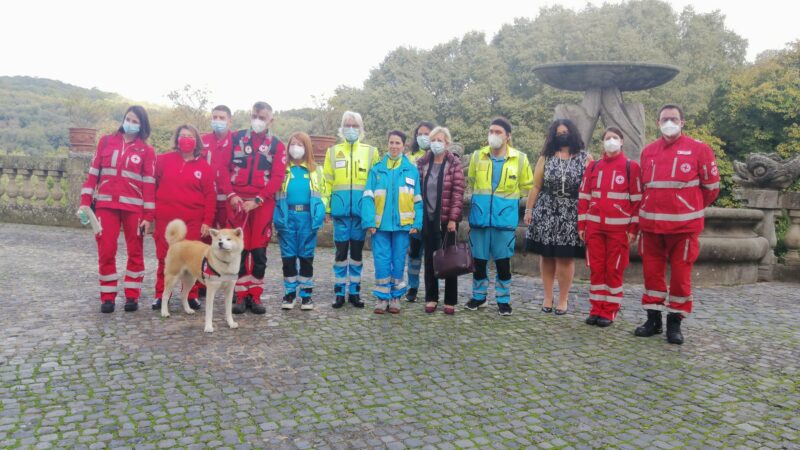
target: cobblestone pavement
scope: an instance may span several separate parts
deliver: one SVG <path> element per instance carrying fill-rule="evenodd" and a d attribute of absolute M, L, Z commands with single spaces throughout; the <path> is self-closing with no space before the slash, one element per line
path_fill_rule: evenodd
<path fill-rule="evenodd" d="M 586 284 L 575 286 L 568 315 L 560 317 L 539 312 L 542 290 L 538 278 L 514 277 L 512 317 L 498 317 L 493 306 L 477 313 L 459 309 L 455 316 L 425 315 L 421 304 L 407 305 L 399 316 L 381 316 L 348 307 L 336 312 L 330 306 L 332 253 L 320 248 L 317 260 L 317 309 L 309 312 L 279 310 L 280 280 L 277 247 L 270 248 L 268 315 L 241 315 L 238 329 L 228 329 L 218 304 L 213 335 L 203 333 L 203 315 L 187 316 L 174 301 L 168 320 L 147 308 L 125 314 L 120 301 L 114 315 L 99 314 L 94 243 L 89 231 L 0 224 L 0 448 L 169 448 L 524 448 L 800 448 L 800 333 L 796 324 L 800 316 L 799 286 L 775 283 L 696 290 L 698 313 L 684 324 L 687 341 L 683 346 L 668 345 L 663 337 L 635 338 L 631 331 L 645 317 L 637 302 L 642 286 L 628 286 L 622 315 L 611 328 L 600 329 L 582 324 L 588 308 Z M 148 240 L 145 296 L 152 296 L 153 244 Z M 462 305 L 470 292 L 466 277 L 460 286 Z M 366 256 L 365 281 L 372 278 L 371 254 Z"/>

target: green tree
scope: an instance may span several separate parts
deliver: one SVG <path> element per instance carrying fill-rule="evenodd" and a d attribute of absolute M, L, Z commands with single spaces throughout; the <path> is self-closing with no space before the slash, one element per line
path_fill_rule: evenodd
<path fill-rule="evenodd" d="M 755 152 L 767 153 L 776 152 L 785 157 L 800 154 L 800 74 L 800 41 L 795 41 L 782 51 L 772 52 L 767 56 L 760 58 L 751 66 L 732 76 L 717 89 L 710 103 L 710 123 L 713 130 L 726 142 L 725 151 L 735 159 L 744 159 L 748 153 Z"/>

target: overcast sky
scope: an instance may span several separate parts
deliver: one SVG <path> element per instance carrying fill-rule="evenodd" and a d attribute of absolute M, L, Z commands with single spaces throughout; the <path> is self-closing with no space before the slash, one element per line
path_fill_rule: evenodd
<path fill-rule="evenodd" d="M 541 7 L 556 4 L 579 10 L 587 6 L 587 1 L 493 0 L 488 2 L 399 0 L 395 2 L 354 0 L 314 2 L 298 0 L 249 2 L 240 0 L 194 1 L 52 1 L 20 0 L 5 3 L 0 19 L 0 75 L 23 75 L 56 79 L 79 86 L 115 92 L 133 100 L 168 104 L 166 93 L 186 84 L 210 90 L 212 103 L 226 103 L 234 109 L 247 109 L 256 100 L 266 100 L 279 110 L 313 105 L 312 96 L 329 96 L 338 85 L 359 86 L 390 51 L 401 45 L 427 49 L 473 30 L 484 31 L 489 39 L 505 24 L 517 17 L 535 17 Z M 748 40 L 748 61 L 764 50 L 784 48 L 786 43 L 800 38 L 800 0 L 733 1 L 729 0 L 668 0 L 678 12 L 691 3 L 697 12 L 723 11 L 727 27 Z"/>

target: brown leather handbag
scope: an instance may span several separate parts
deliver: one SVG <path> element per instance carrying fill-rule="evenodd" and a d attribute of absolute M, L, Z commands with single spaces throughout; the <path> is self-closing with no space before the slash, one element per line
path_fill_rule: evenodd
<path fill-rule="evenodd" d="M 457 243 L 455 233 L 449 231 L 443 240 L 442 238 L 442 248 L 436 250 L 433 254 L 433 262 L 434 274 L 436 278 L 441 279 L 456 277 L 466 274 L 473 273 L 475 269 L 471 249 L 469 244 L 464 242 Z M 453 245 L 446 245 L 446 244 L 451 233 L 453 236 Z"/>

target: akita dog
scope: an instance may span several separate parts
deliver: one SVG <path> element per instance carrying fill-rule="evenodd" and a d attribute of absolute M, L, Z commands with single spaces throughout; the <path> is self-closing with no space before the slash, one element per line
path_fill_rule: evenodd
<path fill-rule="evenodd" d="M 214 296 L 218 289 L 223 288 L 226 320 L 230 328 L 237 328 L 238 324 L 232 318 L 232 300 L 235 284 L 238 278 L 243 248 L 242 228 L 233 229 L 209 230 L 213 242 L 210 246 L 202 242 L 184 240 L 187 233 L 186 223 L 179 219 L 174 219 L 167 225 L 165 235 L 169 248 L 166 256 L 164 269 L 165 285 L 161 301 L 161 317 L 169 317 L 168 299 L 176 283 L 180 280 L 183 284 L 181 295 L 182 304 L 186 314 L 194 314 L 188 303 L 189 291 L 197 280 L 206 285 L 205 326 L 204 332 L 210 333 L 215 330 L 212 323 Z"/>

